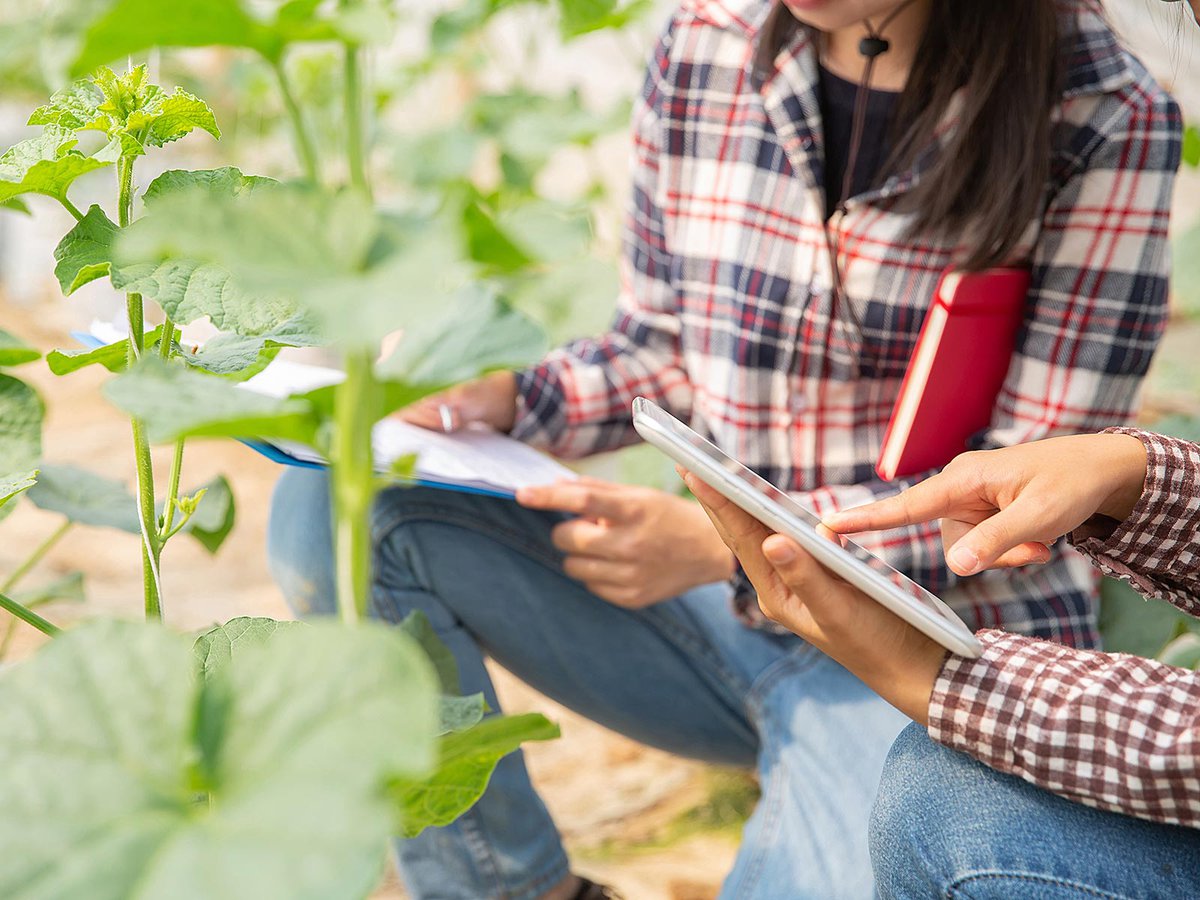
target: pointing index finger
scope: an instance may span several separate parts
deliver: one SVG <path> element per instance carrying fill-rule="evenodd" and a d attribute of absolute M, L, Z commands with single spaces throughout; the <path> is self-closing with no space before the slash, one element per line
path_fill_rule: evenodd
<path fill-rule="evenodd" d="M 829 514 L 823 518 L 823 524 L 831 530 L 840 533 L 851 533 L 882 530 L 932 521 L 953 515 L 965 491 L 957 488 L 946 474 L 941 473 L 897 494 L 869 504 Z"/>

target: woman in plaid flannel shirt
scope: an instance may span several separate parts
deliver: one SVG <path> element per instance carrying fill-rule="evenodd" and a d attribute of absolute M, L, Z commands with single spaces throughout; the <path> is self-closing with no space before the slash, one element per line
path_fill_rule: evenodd
<path fill-rule="evenodd" d="M 1200 673 L 1125 654 L 1105 654 L 990 629 L 977 632 L 985 650 L 978 660 L 959 658 L 819 566 L 793 541 L 768 530 L 688 474 L 687 480 L 752 578 L 765 614 L 829 653 L 915 721 L 892 747 L 873 820 L 872 853 L 881 894 L 887 898 L 1095 896 L 1193 898 L 1200 892 Z M 1051 545 L 1063 534 L 1104 572 L 1200 618 L 1200 445 L 1120 426 L 1098 435 L 1064 437 L 961 456 L 929 480 L 893 498 L 828 516 L 825 524 L 840 533 L 883 529 L 940 519 L 947 560 L 964 577 L 988 568 L 1037 564 L 1049 558 Z"/>
<path fill-rule="evenodd" d="M 959 658 L 816 564 L 794 541 L 769 531 L 689 474 L 685 476 L 725 541 L 746 567 L 764 613 L 837 659 L 914 720 L 890 751 L 872 823 L 871 850 L 879 893 L 886 898 L 969 897 L 1122 897 L 1189 898 L 1200 896 L 1200 673 L 1125 654 L 1104 654 L 990 629 L 977 633 L 985 650 L 978 660 Z M 901 527 L 940 519 L 946 559 L 953 571 L 966 578 L 987 569 L 1043 564 L 1063 534 L 1107 575 L 1129 581 L 1142 595 L 1167 601 L 1200 618 L 1200 445 L 1135 429 L 1116 427 L 1097 435 L 1064 437 L 958 457 L 936 476 L 891 498 L 826 516 L 825 524 L 841 534 Z M 1188 2 L 1200 22 L 1200 0 Z"/>
<path fill-rule="evenodd" d="M 1167 214 L 1181 131 L 1176 106 L 1117 42 L 1090 0 L 935 0 L 788 0 L 788 8 L 762 0 L 687 0 L 673 15 L 653 55 L 634 117 L 633 195 L 617 320 L 608 334 L 566 346 L 517 376 L 505 372 L 452 391 L 408 415 L 439 428 L 444 404 L 457 423 L 478 419 L 567 458 L 631 444 L 630 402 L 638 393 L 651 397 L 767 477 L 824 513 L 894 494 L 912 481 L 887 485 L 872 474 L 882 435 L 937 279 L 952 264 L 1026 260 L 1034 270 L 1026 323 L 982 447 L 1095 428 L 1128 417 L 1164 324 Z M 483 654 L 582 714 L 650 744 L 705 759 L 758 767 L 763 791 L 723 897 L 869 897 L 867 821 L 888 747 L 907 721 L 852 674 L 790 633 L 768 627 L 751 592 L 728 604 L 732 557 L 697 506 L 661 492 L 584 480 L 520 494 L 520 504 L 419 489 L 385 491 L 375 508 L 375 610 L 388 621 L 422 608 L 458 659 L 464 691 L 482 690 L 497 707 Z M 415 895 L 458 898 L 590 896 L 571 874 L 553 823 L 516 754 L 503 760 L 480 804 L 453 825 L 398 844 L 402 875 Z M 944 563 L 937 525 L 919 524 L 865 543 L 951 603 L 968 620 L 1084 647 L 1096 642 L 1096 584 L 1080 556 L 1057 548 L 1046 565 L 962 580 Z M 912 71 L 945 108 L 899 170 L 883 171 L 886 122 L 867 133 L 860 173 L 843 157 L 850 193 L 833 190 L 835 88 L 863 77 L 858 49 L 864 15 L 881 24 L 894 13 L 867 107 L 892 108 L 901 124 L 939 106 L 922 93 L 901 93 Z M 319 475 L 294 472 L 281 481 L 272 515 L 271 562 L 287 597 L 300 611 L 329 604 L 327 487 Z M 1029 106 L 1017 107 L 1014 86 L 1053 69 Z M 942 209 L 941 231 L 913 233 L 922 214 Z M 952 215 L 959 196 L 984 198 L 964 215 Z M 989 118 L 991 107 L 1008 111 L 1013 127 Z M 1002 146 L 1014 168 L 995 172 Z"/>

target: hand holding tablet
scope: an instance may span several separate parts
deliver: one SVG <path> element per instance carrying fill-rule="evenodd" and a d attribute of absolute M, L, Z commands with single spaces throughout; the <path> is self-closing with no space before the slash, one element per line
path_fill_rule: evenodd
<path fill-rule="evenodd" d="M 883 606 L 924 635 L 953 652 L 971 659 L 979 656 L 982 648 L 970 630 L 944 602 L 852 541 L 838 535 L 834 541 L 819 533 L 820 520 L 786 493 L 767 482 L 675 418 L 642 397 L 634 401 L 634 425 L 641 436 L 695 475 L 698 479 L 766 527 L 762 536 L 772 531 L 792 538 L 823 567 Z"/>

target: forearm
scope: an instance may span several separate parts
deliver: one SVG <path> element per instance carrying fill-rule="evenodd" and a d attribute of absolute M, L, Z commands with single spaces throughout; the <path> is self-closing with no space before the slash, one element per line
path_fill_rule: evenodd
<path fill-rule="evenodd" d="M 1200 827 L 1200 677 L 1194 672 L 1127 655 L 1083 651 L 1000 632 L 980 632 L 986 650 L 978 661 L 949 656 L 934 686 L 929 706 L 929 734 L 937 741 L 975 757 L 995 769 L 1015 775 L 1078 803 L 1157 821 Z"/>

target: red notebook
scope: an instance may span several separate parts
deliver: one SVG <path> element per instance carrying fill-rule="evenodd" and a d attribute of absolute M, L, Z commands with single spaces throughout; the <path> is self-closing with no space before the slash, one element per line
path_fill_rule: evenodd
<path fill-rule="evenodd" d="M 885 481 L 943 466 L 966 449 L 969 438 L 989 425 L 996 397 L 1008 372 L 1018 330 L 1022 321 L 1030 277 L 1028 269 L 998 268 L 976 273 L 946 272 L 941 279 L 906 373 L 883 442 L 876 471 Z"/>

